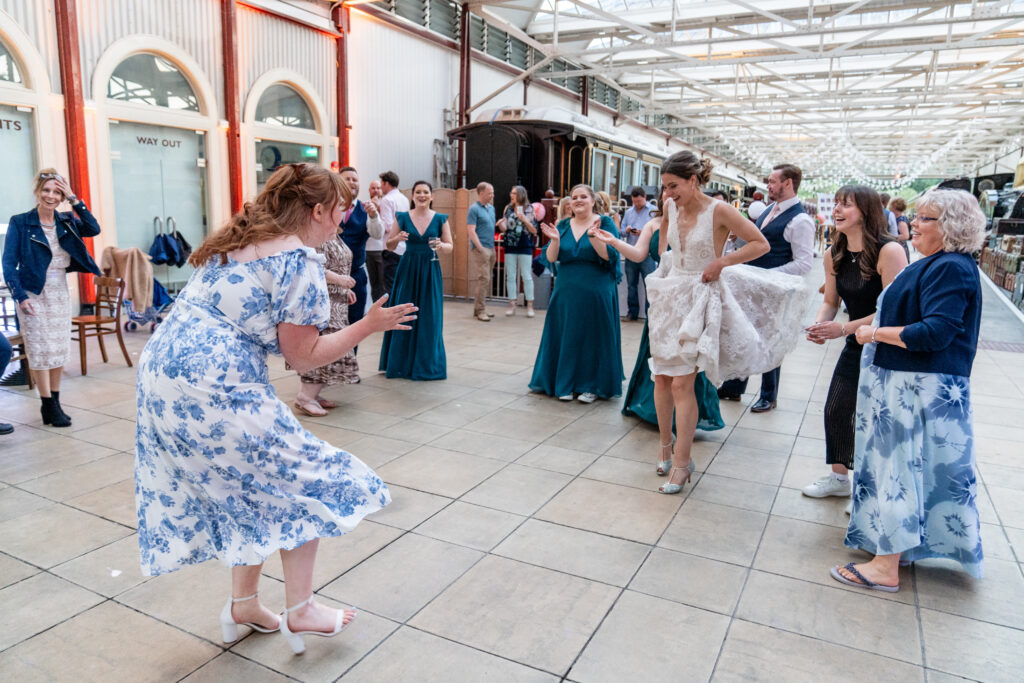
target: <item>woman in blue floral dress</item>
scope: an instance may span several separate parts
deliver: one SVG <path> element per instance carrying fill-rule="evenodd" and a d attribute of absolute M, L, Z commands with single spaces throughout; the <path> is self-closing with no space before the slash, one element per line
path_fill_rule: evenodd
<path fill-rule="evenodd" d="M 388 489 L 369 467 L 348 453 L 310 435 L 277 396 L 268 376 L 267 354 L 280 354 L 300 372 L 338 360 L 370 333 L 404 327 L 415 308 L 410 305 L 384 309 L 380 299 L 363 320 L 336 333 L 319 336 L 330 315 L 322 257 L 313 248 L 334 237 L 345 206 L 352 198 L 346 184 L 324 168 L 298 163 L 275 171 L 261 194 L 208 239 L 190 258 L 197 269 L 171 311 L 148 343 L 139 362 L 136 462 L 136 497 L 142 572 L 151 576 L 215 558 L 232 568 L 232 595 L 220 614 L 225 642 L 236 640 L 240 623 L 263 632 L 282 630 L 297 653 L 304 649 L 301 634 L 335 635 L 355 616 L 351 610 L 335 610 L 312 602 L 312 573 L 319 538 L 351 532 L 363 517 L 390 503 Z M 287 608 L 280 619 L 255 598 L 263 561 L 279 549 L 284 571 Z"/>
<path fill-rule="evenodd" d="M 913 225 L 913 245 L 923 257 L 904 269 L 881 294 L 873 325 L 860 325 L 855 335 L 863 346 L 856 417 L 853 510 L 844 544 L 875 554 L 870 562 L 831 568 L 834 579 L 856 587 L 892 592 L 899 590 L 898 565 L 926 558 L 955 559 L 971 576 L 982 577 L 982 550 L 976 498 L 975 460 L 969 378 L 977 347 L 982 301 L 977 265 L 971 255 L 982 244 L 985 219 L 972 194 L 953 190 L 936 190 L 921 198 Z"/>

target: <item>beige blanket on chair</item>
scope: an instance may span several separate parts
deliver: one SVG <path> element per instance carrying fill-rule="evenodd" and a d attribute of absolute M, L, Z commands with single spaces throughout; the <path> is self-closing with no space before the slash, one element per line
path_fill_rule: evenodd
<path fill-rule="evenodd" d="M 138 248 L 119 249 L 115 247 L 107 247 L 103 252 L 101 262 L 101 269 L 105 276 L 120 278 L 125 281 L 125 290 L 124 299 L 132 302 L 133 310 L 138 313 L 142 313 L 152 306 L 153 298 L 153 269 L 148 255 Z"/>

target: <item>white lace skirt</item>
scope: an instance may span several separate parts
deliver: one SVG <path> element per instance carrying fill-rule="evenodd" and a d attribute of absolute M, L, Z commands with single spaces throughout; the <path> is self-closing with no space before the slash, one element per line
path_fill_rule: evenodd
<path fill-rule="evenodd" d="M 48 270 L 46 283 L 40 295 L 28 293 L 28 298 L 33 304 L 35 315 L 28 315 L 18 307 L 18 317 L 20 329 L 26 344 L 26 353 L 29 365 L 32 370 L 47 370 L 62 367 L 70 361 L 71 307 L 66 271 L 61 268 Z"/>
<path fill-rule="evenodd" d="M 651 351 L 650 368 L 654 375 L 680 376 L 702 371 L 716 387 L 728 379 L 746 377 L 779 367 L 784 357 L 795 345 L 802 331 L 808 292 L 802 278 L 746 265 L 725 267 L 718 281 L 701 283 L 701 271 L 670 270 L 660 267 L 645 279 L 650 303 L 648 318 Z"/>

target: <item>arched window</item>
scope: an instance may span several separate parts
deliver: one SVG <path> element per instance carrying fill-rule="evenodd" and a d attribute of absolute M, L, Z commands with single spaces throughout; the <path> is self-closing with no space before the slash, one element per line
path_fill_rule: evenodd
<path fill-rule="evenodd" d="M 110 99 L 151 105 L 177 110 L 200 112 L 197 96 L 188 81 L 175 65 L 163 57 L 148 53 L 140 53 L 123 60 L 114 71 L 108 83 L 107 95 Z"/>
<path fill-rule="evenodd" d="M 306 101 L 292 88 L 283 84 L 276 84 L 268 87 L 258 102 L 256 113 L 256 120 L 261 123 L 277 126 L 300 128 L 314 130 L 316 127 L 313 115 Z"/>
<path fill-rule="evenodd" d="M 23 79 L 19 67 L 13 56 L 1 40 L 0 42 L 0 81 L 18 84 L 23 84 Z"/>

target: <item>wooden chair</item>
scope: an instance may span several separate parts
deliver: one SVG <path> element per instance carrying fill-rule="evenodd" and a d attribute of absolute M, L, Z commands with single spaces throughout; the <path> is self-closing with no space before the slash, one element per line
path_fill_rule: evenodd
<path fill-rule="evenodd" d="M 78 329 L 72 333 L 71 340 L 79 342 L 81 372 L 83 376 L 87 374 L 86 340 L 90 337 L 97 337 L 104 363 L 109 362 L 103 339 L 105 335 L 116 334 L 122 352 L 129 368 L 133 365 L 123 340 L 120 318 L 125 286 L 124 282 L 121 278 L 97 277 L 95 281 L 96 287 L 96 301 L 95 305 L 96 315 L 79 316 L 72 318 L 72 322 Z"/>
<path fill-rule="evenodd" d="M 19 361 L 24 375 L 27 379 L 29 390 L 34 389 L 34 384 L 32 376 L 29 370 L 28 365 L 24 339 L 20 332 L 16 330 L 3 328 L 2 332 L 6 337 L 12 348 L 13 354 L 11 358 L 11 362 Z M 0 368 L 1 374 L 5 368 Z"/>

